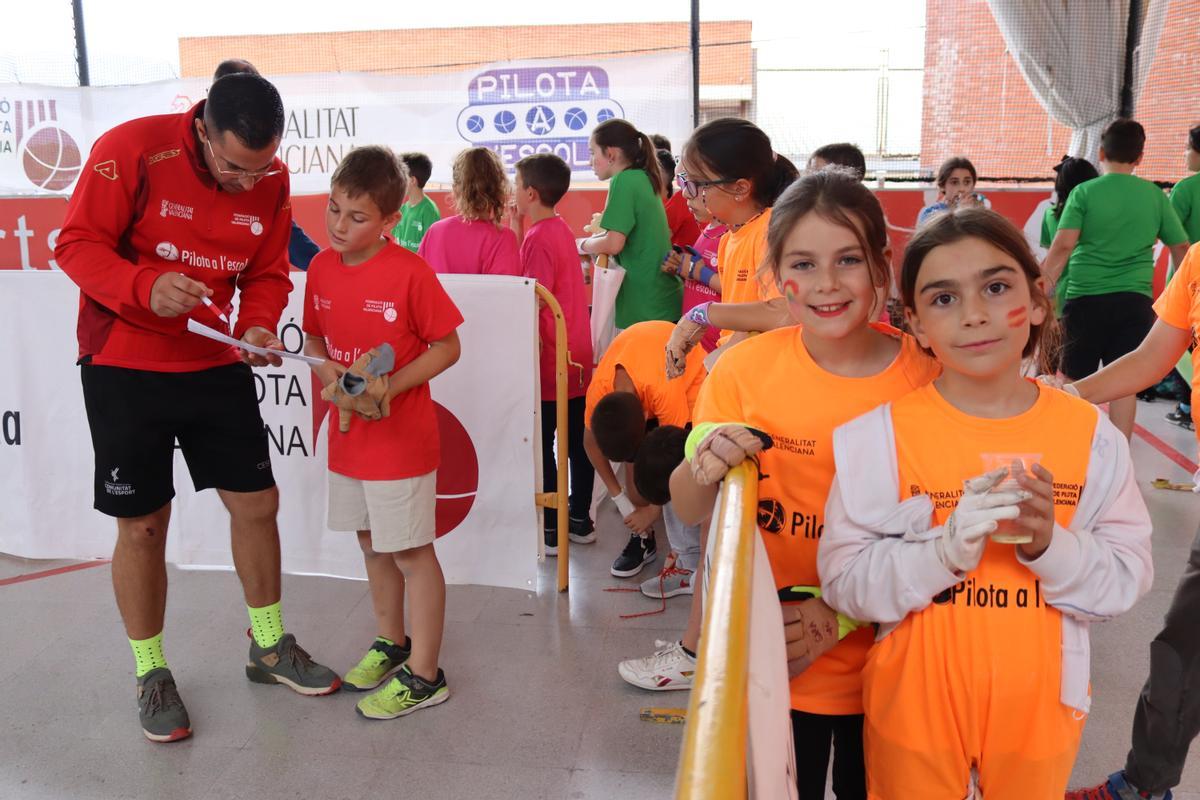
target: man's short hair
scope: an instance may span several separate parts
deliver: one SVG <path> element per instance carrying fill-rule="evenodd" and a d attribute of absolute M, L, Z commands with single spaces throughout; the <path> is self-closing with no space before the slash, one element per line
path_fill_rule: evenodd
<path fill-rule="evenodd" d="M 406 196 L 408 173 L 404 164 L 387 146 L 369 145 L 352 149 L 340 162 L 331 179 L 332 186 L 342 189 L 351 199 L 365 194 L 369 196 L 380 212 L 385 217 L 398 212 Z"/>
<path fill-rule="evenodd" d="M 603 397 L 596 405 L 590 423 L 590 428 L 603 455 L 612 462 L 633 462 L 645 433 L 645 420 L 644 411 L 637 395 L 631 392 L 612 392 Z"/>
<path fill-rule="evenodd" d="M 234 58 L 222 61 L 217 67 L 212 78 L 214 82 L 227 75 L 234 74 L 247 74 L 260 75 L 258 71 L 248 60 Z"/>
<path fill-rule="evenodd" d="M 400 158 L 408 170 L 409 174 L 414 177 L 419 188 L 424 189 L 432 173 L 432 162 L 427 155 L 417 152 L 408 152 L 400 155 Z"/>
<path fill-rule="evenodd" d="M 1146 138 L 1145 131 L 1142 125 L 1134 120 L 1126 118 L 1120 118 L 1109 124 L 1101 135 L 1101 146 L 1104 150 L 1106 159 L 1113 162 L 1128 164 L 1136 163 L 1142 156 Z"/>
<path fill-rule="evenodd" d="M 528 156 L 518 161 L 515 167 L 524 185 L 537 191 L 541 204 L 553 209 L 568 191 L 571 180 L 571 169 L 561 157 L 551 153 L 540 153 Z"/>
<path fill-rule="evenodd" d="M 670 478 L 673 471 L 684 459 L 684 451 L 688 430 L 677 426 L 661 426 L 647 433 L 635 457 L 633 475 L 635 487 L 641 496 L 654 505 L 663 505 L 670 501 Z"/>
<path fill-rule="evenodd" d="M 236 73 L 225 76 L 214 82 L 210 88 L 204 110 L 204 119 L 211 136 L 229 131 L 246 147 L 252 150 L 261 150 L 271 146 L 283 135 L 285 118 L 281 96 L 271 83 L 257 74 Z"/>

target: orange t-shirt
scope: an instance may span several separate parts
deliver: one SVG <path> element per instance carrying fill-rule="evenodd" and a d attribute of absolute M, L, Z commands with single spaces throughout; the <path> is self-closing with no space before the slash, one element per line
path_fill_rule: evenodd
<path fill-rule="evenodd" d="M 721 284 L 721 303 L 747 303 L 767 300 L 782 296 L 772 280 L 763 281 L 759 279 L 758 274 L 767 254 L 767 235 L 772 209 L 767 207 L 760 215 L 735 231 L 731 230 L 724 234 L 718 244 L 717 266 Z M 724 344 L 733 333 L 723 329 L 718 344 Z"/>
<path fill-rule="evenodd" d="M 596 367 L 586 394 L 585 420 L 589 428 L 595 407 L 602 398 L 613 391 L 617 366 L 623 367 L 629 375 L 648 420 L 654 418 L 661 425 L 684 426 L 692 420 L 692 411 L 706 372 L 703 362 L 706 353 L 702 348 L 696 347 L 688 354 L 686 373 L 672 381 L 667 379 L 665 348 L 676 325 L 665 321 L 647 321 L 632 325 L 615 338 Z"/>
<path fill-rule="evenodd" d="M 913 731 L 922 731 L 921 751 L 935 755 L 965 748 L 967 758 L 1015 752 L 1036 752 L 1054 763 L 1056 754 L 1072 760 L 1083 725 L 1059 699 L 1062 676 L 1062 614 L 1042 597 L 1036 574 L 1018 561 L 1015 545 L 988 540 L 980 565 L 922 610 L 911 614 L 870 652 L 865 673 L 864 703 L 872 734 L 911 750 Z M 944 525 L 962 495 L 963 481 L 988 471 L 982 454 L 1026 454 L 1054 475 L 1056 522 L 1065 527 L 1071 523 L 1085 481 L 1098 417 L 1094 406 L 1060 391 L 1043 387 L 1030 410 L 1008 419 L 981 419 L 958 411 L 931 384 L 892 403 L 901 501 L 925 493 L 934 503 L 934 525 Z"/>
<path fill-rule="evenodd" d="M 758 519 L 777 588 L 819 585 L 816 557 L 825 505 L 834 474 L 832 430 L 877 406 L 927 384 L 940 370 L 936 362 L 921 352 L 913 339 L 888 326 L 874 325 L 876 329 L 901 339 L 900 353 L 890 366 L 875 376 L 860 378 L 839 377 L 820 368 L 808 353 L 798 326 L 773 330 L 738 344 L 718 361 L 699 395 L 694 422 L 742 422 L 770 434 L 775 446 L 761 454 Z M 863 713 L 861 671 L 874 635 L 870 629 L 862 629 L 847 637 L 791 683 L 791 707 L 809 713 L 839 715 Z"/>
<path fill-rule="evenodd" d="M 1194 345 L 1196 342 L 1196 332 L 1200 330 L 1200 244 L 1195 244 L 1189 249 L 1178 270 L 1154 304 L 1154 310 L 1160 319 L 1173 327 L 1192 330 Z M 1200 381 L 1193 380 L 1192 399 L 1192 421 L 1200 420 L 1200 408 L 1196 407 L 1200 399 Z M 1194 376 L 1200 376 L 1200 347 L 1193 347 L 1191 355 Z M 1196 432 L 1200 438 L 1200 427 Z"/>

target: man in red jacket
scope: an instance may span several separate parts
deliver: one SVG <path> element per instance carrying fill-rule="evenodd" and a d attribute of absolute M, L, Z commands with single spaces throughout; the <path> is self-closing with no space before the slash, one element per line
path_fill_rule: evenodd
<path fill-rule="evenodd" d="M 166 596 L 165 545 L 173 488 L 172 465 L 177 441 L 197 489 L 216 488 L 231 517 L 232 553 L 253 625 L 246 675 L 255 682 L 283 684 L 305 695 L 329 694 L 341 686 L 337 674 L 313 661 L 282 626 L 277 491 L 250 366 L 280 365 L 278 356 L 262 357 L 186 332 L 188 318 L 222 329 L 236 289 L 241 298 L 232 336 L 246 343 L 281 351 L 275 330 L 291 288 L 286 255 L 291 221 L 288 173 L 275 154 L 285 125 L 282 103 L 276 88 L 258 75 L 230 75 L 213 84 L 207 99 L 185 113 L 137 119 L 114 128 L 96 141 L 69 205 L 55 251 L 57 263 L 81 287 L 78 334 L 83 393 L 95 452 L 95 508 L 117 519 L 118 535 L 111 564 L 115 595 L 136 660 L 140 720 L 147 739 L 162 742 L 187 738 L 192 727 L 162 652 L 162 633 Z"/>

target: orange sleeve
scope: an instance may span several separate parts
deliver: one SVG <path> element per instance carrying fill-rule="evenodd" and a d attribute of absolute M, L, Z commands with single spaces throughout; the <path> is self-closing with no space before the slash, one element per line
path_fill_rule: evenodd
<path fill-rule="evenodd" d="M 754 253 L 754 265 L 751 277 L 758 295 L 758 300 L 765 301 L 782 297 L 774 276 L 770 271 L 762 272 L 767 254 L 767 241 L 765 235 L 756 239 Z"/>
<path fill-rule="evenodd" d="M 1178 270 L 1154 304 L 1154 309 L 1159 319 L 1174 327 L 1182 329 L 1191 329 L 1190 317 L 1192 302 L 1190 287 L 1195 279 L 1196 262 L 1200 259 L 1200 246 L 1193 246 L 1188 251 Z"/>

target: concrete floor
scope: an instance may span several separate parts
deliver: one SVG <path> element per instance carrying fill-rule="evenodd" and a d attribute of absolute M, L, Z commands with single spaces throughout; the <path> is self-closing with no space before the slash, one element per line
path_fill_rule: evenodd
<path fill-rule="evenodd" d="M 381 796 L 455 800 L 468 797 L 638 800 L 670 797 L 682 728 L 639 721 L 643 706 L 686 707 L 687 693 L 649 694 L 628 686 L 615 674 L 617 660 L 651 653 L 655 639 L 677 638 L 686 617 L 688 597 L 672 598 L 664 614 L 622 621 L 619 614 L 654 609 L 654 603 L 638 594 L 604 592 L 604 588 L 637 585 L 609 577 L 607 568 L 626 541 L 614 512 L 605 506 L 598 544 L 574 547 L 570 597 L 554 592 L 554 560 L 543 565 L 537 593 L 475 586 L 450 586 L 443 660 L 453 698 L 442 706 L 391 722 L 368 723 L 354 714 L 355 694 L 306 699 L 281 688 L 251 684 L 243 677 L 247 619 L 234 575 L 172 569 L 165 649 L 196 730 L 192 739 L 162 747 L 144 741 L 137 726 L 131 657 L 112 598 L 107 565 L 1 586 L 0 678 L 9 688 L 0 704 L 0 798 L 109 799 L 170 797 L 224 800 L 294 796 L 334 800 Z M 1148 487 L 1156 476 L 1184 482 L 1188 474 L 1140 438 L 1132 448 L 1155 528 L 1156 587 L 1133 611 L 1093 630 L 1093 705 L 1072 785 L 1092 784 L 1123 764 L 1135 700 L 1148 668 L 1147 644 L 1156 633 L 1200 521 L 1200 497 Z M 366 583 L 286 575 L 284 582 L 285 625 L 316 658 L 343 672 L 355 662 L 374 634 Z M 1140 406 L 1140 423 L 1191 460 L 1196 449 L 1193 435 L 1161 421 L 1168 403 Z M 65 565 L 0 556 L 0 579 Z M 1190 764 L 1176 798 L 1200 800 L 1199 758 Z"/>

